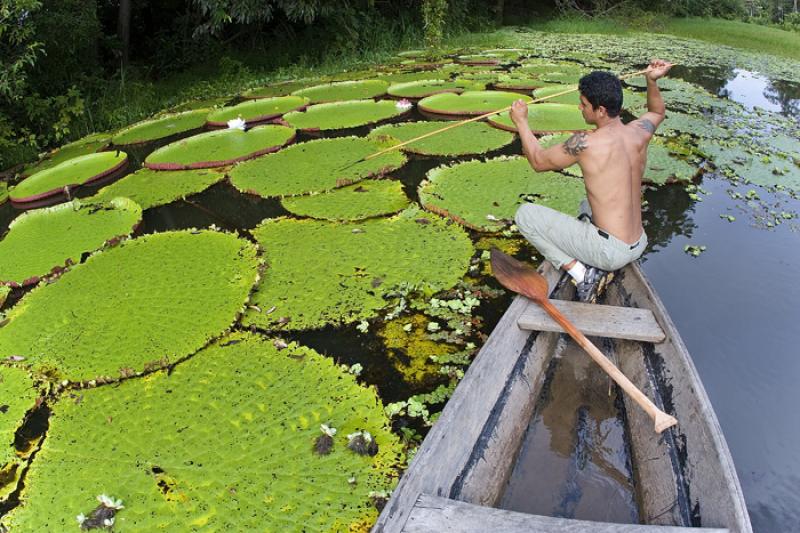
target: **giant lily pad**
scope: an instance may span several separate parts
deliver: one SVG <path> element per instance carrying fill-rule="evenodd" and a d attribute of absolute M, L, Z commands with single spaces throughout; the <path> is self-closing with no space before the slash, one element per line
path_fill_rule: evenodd
<path fill-rule="evenodd" d="M 496 81 L 493 84 L 495 88 L 502 90 L 530 91 L 534 89 L 539 88 L 547 84 L 540 79 L 527 74 L 523 72 L 519 73 L 512 72 L 511 74 L 501 74 L 496 77 Z"/>
<path fill-rule="evenodd" d="M 490 54 L 472 54 L 470 55 L 461 55 L 456 58 L 456 62 L 465 65 L 497 65 L 501 63 L 502 57 Z"/>
<path fill-rule="evenodd" d="M 364 80 L 360 81 L 347 81 L 324 84 L 295 91 L 291 94 L 298 96 L 308 98 L 313 104 L 362 99 L 368 99 L 384 95 L 389 85 L 388 82 L 380 80 Z"/>
<path fill-rule="evenodd" d="M 547 98 L 546 103 L 556 103 L 576 106 L 580 104 L 580 94 L 575 88 L 567 85 L 551 85 L 546 87 L 542 87 L 534 90 L 533 95 L 534 99 Z M 554 97 L 553 95 L 559 95 Z"/>
<path fill-rule="evenodd" d="M 251 99 L 270 98 L 280 96 L 285 96 L 295 91 L 313 86 L 319 83 L 320 80 L 315 80 L 305 79 L 303 80 L 296 80 L 279 82 L 268 86 L 251 89 L 241 94 L 242 98 L 247 99 Z"/>
<path fill-rule="evenodd" d="M 199 193 L 225 178 L 225 174 L 216 169 L 205 169 L 170 171 L 159 171 L 143 168 L 101 189 L 95 196 L 91 197 L 88 201 L 97 202 L 107 201 L 117 197 L 128 197 L 145 209 L 169 203 L 193 194 Z"/>
<path fill-rule="evenodd" d="M 79 531 L 75 516 L 97 507 L 96 496 L 103 492 L 121 500 L 124 506 L 115 517 L 114 531 L 204 530 L 215 531 L 366 531 L 378 515 L 368 495 L 391 489 L 404 462 L 403 448 L 391 429 L 375 390 L 360 386 L 328 358 L 294 344 L 279 351 L 270 340 L 248 333 L 235 333 L 206 348 L 168 374 L 161 372 L 145 380 L 129 380 L 116 387 L 102 387 L 82 392 L 80 403 L 65 397 L 54 406 L 48 436 L 27 476 L 22 502 L 3 522 L 14 531 Z M 374 456 L 358 454 L 348 449 L 348 434 L 368 430 L 378 449 Z M 330 452 L 324 455 L 313 452 L 322 424 L 337 429 Z"/>
<path fill-rule="evenodd" d="M 111 137 L 108 133 L 97 133 L 82 138 L 70 143 L 47 154 L 38 161 L 25 166 L 20 173 L 21 176 L 29 176 L 33 174 L 53 167 L 64 162 L 79 156 L 95 153 L 101 150 L 109 145 Z"/>
<path fill-rule="evenodd" d="M 23 423 L 27 412 L 33 408 L 39 393 L 29 372 L 20 368 L 0 365 L 0 389 L 2 393 L 0 397 L 0 502 L 16 487 L 16 482 L 20 474 L 19 470 L 22 462 L 14 447 L 15 433 Z"/>
<path fill-rule="evenodd" d="M 360 161 L 365 157 L 381 150 L 387 146 L 373 140 L 353 137 L 339 138 L 323 139 L 297 144 L 277 153 L 238 165 L 230 173 L 231 183 L 240 191 L 265 197 L 297 195 L 325 191 L 356 182 L 367 177 L 378 176 L 401 167 L 407 160 L 399 149 L 366 161 Z"/>
<path fill-rule="evenodd" d="M 439 80 L 444 81 L 450 78 L 451 72 L 442 70 L 417 70 L 413 71 L 404 71 L 381 74 L 376 78 L 392 84 L 420 81 Z"/>
<path fill-rule="evenodd" d="M 254 124 L 274 119 L 279 117 L 286 113 L 304 109 L 308 103 L 308 99 L 297 96 L 281 96 L 247 101 L 233 106 L 221 108 L 210 113 L 207 118 L 207 125 L 214 127 L 226 127 L 229 120 L 241 118 L 248 124 Z"/>
<path fill-rule="evenodd" d="M 114 145 L 129 145 L 140 144 L 201 128 L 204 124 L 208 109 L 198 109 L 151 119 L 131 126 L 120 131 L 111 138 Z"/>
<path fill-rule="evenodd" d="M 481 83 L 464 80 L 434 80 L 429 79 L 418 81 L 412 81 L 404 83 L 395 83 L 388 88 L 388 94 L 395 97 L 410 98 L 417 99 L 440 93 L 461 93 L 467 90 L 480 90 L 484 89 L 485 85 Z"/>
<path fill-rule="evenodd" d="M 511 143 L 514 139 L 514 135 L 497 129 L 483 123 L 472 122 L 412 143 L 402 147 L 404 151 L 418 154 L 440 156 L 457 156 L 483 153 L 499 149 Z M 446 127 L 448 123 L 423 121 L 406 123 L 385 125 L 373 130 L 370 135 L 375 136 L 387 135 L 399 141 L 406 141 L 437 130 Z"/>
<path fill-rule="evenodd" d="M 245 131 L 238 129 L 228 129 L 204 133 L 171 143 L 151 153 L 145 160 L 145 166 L 151 169 L 162 170 L 181 170 L 218 167 L 249 159 L 278 150 L 295 139 L 295 130 L 278 124 L 258 127 Z"/>
<path fill-rule="evenodd" d="M 266 328 L 284 327 L 293 330 L 314 329 L 329 324 L 346 324 L 373 317 L 386 305 L 383 295 L 404 284 L 435 291 L 454 286 L 467 269 L 473 248 L 468 235 L 455 224 L 449 225 L 439 217 L 411 208 L 390 219 L 378 219 L 346 224 L 312 220 L 267 219 L 252 232 L 263 248 L 271 269 L 253 297 L 263 312 L 251 309 L 243 317 L 243 324 Z"/>
<path fill-rule="evenodd" d="M 83 253 L 90 252 L 131 233 L 141 221 L 142 208 L 128 198 L 118 198 L 105 205 L 82 205 L 79 200 L 51 207 L 26 212 L 11 222 L 8 232 L 0 242 L 0 283 L 15 286 L 31 285 L 53 272 L 58 272 L 70 265 L 78 263 Z"/>
<path fill-rule="evenodd" d="M 523 73 L 537 77 L 543 74 L 562 71 L 568 71 L 572 69 L 579 68 L 573 63 L 562 63 L 535 59 L 526 61 L 511 72 L 516 73 Z"/>
<path fill-rule="evenodd" d="M 258 277 L 258 262 L 254 245 L 232 235 L 210 231 L 191 232 L 185 231 L 152 234 L 131 240 L 92 256 L 84 263 L 66 272 L 56 283 L 39 285 L 8 312 L 9 323 L 0 329 L 0 359 L 19 354 L 35 367 L 52 370 L 53 374 L 69 380 L 86 380 L 101 376 L 126 375 L 173 362 L 191 354 L 230 327 L 246 301 L 250 290 Z"/>
<path fill-rule="evenodd" d="M 426 209 L 449 217 L 467 227 L 481 231 L 496 231 L 502 228 L 507 220 L 512 219 L 518 207 L 527 200 L 570 214 L 576 214 L 581 200 L 585 195 L 583 181 L 554 172 L 534 173 L 525 157 L 499 157 L 486 161 L 470 161 L 450 166 L 441 166 L 431 170 L 419 189 L 420 202 Z"/>
<path fill-rule="evenodd" d="M 304 131 L 320 131 L 350 128 L 372 124 L 407 113 L 408 109 L 391 100 L 376 101 L 368 100 L 353 100 L 313 105 L 302 112 L 292 112 L 283 116 L 284 120 L 291 126 Z"/>
<path fill-rule="evenodd" d="M 528 107 L 528 120 L 531 130 L 536 133 L 559 131 L 577 131 L 589 128 L 577 106 L 567 104 L 549 103 L 533 104 Z M 489 123 L 496 127 L 509 131 L 517 131 L 516 125 L 512 121 L 508 112 L 504 112 L 488 118 Z"/>
<path fill-rule="evenodd" d="M 309 196 L 286 198 L 282 200 L 282 205 L 290 212 L 297 215 L 328 220 L 353 221 L 400 212 L 409 205 L 409 201 L 404 192 L 400 181 L 385 179 L 383 180 L 364 180 L 355 184 L 328 192 Z"/>
<path fill-rule="evenodd" d="M 417 106 L 422 110 L 431 113 L 447 115 L 478 115 L 502 109 L 509 106 L 518 99 L 522 99 L 529 103 L 532 99 L 530 97 L 516 93 L 499 91 L 467 91 L 459 95 L 447 93 L 434 95 L 421 99 Z"/>
<path fill-rule="evenodd" d="M 9 191 L 9 196 L 12 201 L 20 203 L 30 202 L 61 194 L 65 188 L 72 188 L 87 184 L 120 170 L 127 164 L 127 155 L 121 151 L 90 154 L 73 158 L 50 168 L 38 172 L 25 179 Z"/>

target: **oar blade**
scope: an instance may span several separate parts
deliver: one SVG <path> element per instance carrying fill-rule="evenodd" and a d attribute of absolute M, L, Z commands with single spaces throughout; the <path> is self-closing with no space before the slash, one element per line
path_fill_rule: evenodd
<path fill-rule="evenodd" d="M 496 248 L 490 250 L 492 270 L 494 275 L 501 284 L 508 289 L 523 295 L 535 301 L 547 300 L 548 294 L 548 285 L 545 278 L 530 266 L 502 252 Z"/>

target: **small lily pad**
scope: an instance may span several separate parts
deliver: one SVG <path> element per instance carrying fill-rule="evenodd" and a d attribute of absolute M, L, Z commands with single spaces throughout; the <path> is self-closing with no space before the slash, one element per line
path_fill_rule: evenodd
<path fill-rule="evenodd" d="M 182 170 L 218 167 L 249 159 L 278 150 L 287 144 L 293 142 L 295 135 L 294 129 L 278 125 L 269 125 L 257 127 L 246 131 L 238 129 L 229 129 L 207 132 L 180 140 L 167 145 L 151 153 L 145 160 L 145 167 L 157 170 Z"/>
<path fill-rule="evenodd" d="M 292 342 L 279 350 L 271 340 L 249 333 L 234 333 L 205 348 L 170 372 L 160 372 L 144 380 L 128 380 L 115 387 L 103 387 L 82 391 L 80 403 L 65 395 L 54 405 L 48 434 L 27 475 L 20 504 L 2 521 L 11 531 L 80 531 L 74 517 L 97 506 L 97 494 L 108 493 L 125 505 L 117 513 L 114 531 L 202 530 L 217 531 L 365 531 L 378 516 L 368 494 L 392 489 L 406 460 L 401 443 L 391 428 L 375 389 L 364 387 L 327 357 Z M 367 431 L 376 454 L 361 455 L 348 449 L 348 434 Z M 312 449 L 323 424 L 336 430 L 328 455 L 315 455 Z"/>
<path fill-rule="evenodd" d="M 293 127 L 305 131 L 322 131 L 351 128 L 372 124 L 407 113 L 408 109 L 391 100 L 374 101 L 370 100 L 352 100 L 338 102 L 313 105 L 302 111 L 288 113 L 283 117 L 286 122 Z"/>
<path fill-rule="evenodd" d="M 286 196 L 323 192 L 370 177 L 378 176 L 401 167 L 408 160 L 398 149 L 366 161 L 360 160 L 383 149 L 386 145 L 370 139 L 351 137 L 338 138 L 321 139 L 293 145 L 282 151 L 234 167 L 230 173 L 231 183 L 240 191 L 265 197 Z"/>
<path fill-rule="evenodd" d="M 360 81 L 346 81 L 324 84 L 298 90 L 294 91 L 292 95 L 308 98 L 313 104 L 373 98 L 385 95 L 390 83 L 380 80 L 362 80 Z"/>
<path fill-rule="evenodd" d="M 203 127 L 209 109 L 199 109 L 155 118 L 135 124 L 120 131 L 112 137 L 112 144 L 117 145 L 132 145 L 145 143 Z"/>
<path fill-rule="evenodd" d="M 207 118 L 207 124 L 212 127 L 226 127 L 229 120 L 241 118 L 248 124 L 255 124 L 277 118 L 289 112 L 305 109 L 309 102 L 306 98 L 295 96 L 282 96 L 246 101 L 237 105 L 221 108 L 210 113 Z"/>
<path fill-rule="evenodd" d="M 646 183 L 660 184 L 678 182 L 690 182 L 699 171 L 699 166 L 693 166 L 687 162 L 672 155 L 665 145 L 657 140 L 654 140 L 648 145 L 646 166 L 642 181 Z"/>
<path fill-rule="evenodd" d="M 11 222 L 8 232 L 0 242 L 0 283 L 15 286 L 23 286 L 36 283 L 42 278 L 78 263 L 83 253 L 90 252 L 130 234 L 142 220 L 142 208 L 128 198 L 117 198 L 106 204 L 84 205 L 78 200 L 51 207 L 28 211 Z"/>
<path fill-rule="evenodd" d="M 404 146 L 402 150 L 413 153 L 436 156 L 455 156 L 479 154 L 499 149 L 513 142 L 514 138 L 513 134 L 499 130 L 481 122 L 471 122 Z M 423 121 L 385 125 L 375 129 L 370 133 L 370 137 L 386 135 L 403 142 L 440 129 L 446 127 L 447 123 Z"/>
<path fill-rule="evenodd" d="M 435 292 L 455 285 L 467 270 L 474 249 L 468 235 L 457 224 L 448 224 L 441 217 L 411 208 L 390 219 L 373 219 L 358 223 L 337 223 L 317 220 L 267 219 L 252 232 L 263 249 L 271 270 L 258 287 L 254 296 L 255 303 L 263 310 L 274 307 L 270 313 L 248 310 L 243 318 L 244 325 L 270 329 L 275 328 L 302 330 L 352 323 L 373 317 L 387 304 L 384 296 L 402 283 Z"/>
<path fill-rule="evenodd" d="M 464 80 L 428 80 L 414 81 L 403 83 L 395 83 L 388 88 L 388 95 L 396 97 L 417 99 L 426 97 L 434 94 L 445 93 L 461 93 L 467 90 L 480 90 L 484 89 L 485 85 L 480 83 Z"/>
<path fill-rule="evenodd" d="M 767 187 L 781 186 L 800 193 L 800 167 L 789 160 L 778 156 L 770 156 L 763 154 L 749 152 L 747 148 L 736 142 L 719 143 L 708 140 L 702 140 L 699 145 L 700 150 L 709 157 L 713 164 L 727 177 L 750 182 Z"/>
<path fill-rule="evenodd" d="M 509 106 L 515 101 L 521 99 L 527 102 L 532 101 L 530 97 L 516 93 L 499 91 L 467 91 L 459 95 L 449 93 L 433 95 L 420 100 L 418 106 L 421 110 L 431 113 L 447 115 L 478 115 L 502 109 Z"/>
<path fill-rule="evenodd" d="M 480 231 L 499 231 L 512 219 L 519 206 L 528 201 L 547 206 L 569 214 L 575 214 L 582 199 L 585 195 L 584 186 L 581 180 L 554 172 L 534 172 L 525 157 L 502 157 L 484 161 L 469 161 L 449 166 L 440 166 L 428 172 L 426 180 L 420 185 L 419 192 L 420 202 L 425 209 L 449 217 L 467 227 Z"/>
<path fill-rule="evenodd" d="M 9 196 L 12 201 L 20 203 L 35 201 L 61 194 L 65 188 L 70 189 L 96 181 L 121 169 L 127 165 L 128 159 L 124 152 L 104 152 L 75 157 L 45 170 L 40 171 L 25 179 L 9 191 Z"/>
<path fill-rule="evenodd" d="M 345 221 L 356 221 L 379 216 L 396 213 L 408 207 L 409 200 L 403 191 L 402 182 L 388 179 L 376 180 L 367 179 L 351 185 L 328 192 L 307 196 L 284 198 L 281 202 L 285 209 L 296 215 L 312 217 L 317 219 Z"/>
<path fill-rule="evenodd" d="M 14 355 L 25 356 L 26 362 L 59 380 L 84 381 L 105 376 L 113 378 L 163 366 L 188 356 L 228 329 L 236 319 L 258 277 L 258 262 L 255 245 L 232 235 L 213 231 L 183 231 L 151 234 L 127 241 L 96 254 L 63 274 L 56 283 L 39 285 L 7 312 L 9 322 L 0 329 L 0 359 Z"/>
<path fill-rule="evenodd" d="M 585 130 L 590 127 L 585 121 L 581 112 L 575 105 L 552 103 L 531 104 L 528 108 L 528 122 L 532 131 L 536 133 L 542 133 L 558 131 L 576 131 Z M 508 111 L 488 118 L 489 123 L 496 127 L 509 131 L 517 131 L 516 126 L 511 119 Z"/>
<path fill-rule="evenodd" d="M 143 168 L 103 188 L 94 196 L 86 200 L 93 202 L 105 202 L 117 197 L 126 197 L 132 199 L 144 209 L 167 204 L 190 195 L 198 193 L 217 183 L 225 178 L 225 174 L 217 169 L 208 169 L 165 171 L 159 171 Z"/>

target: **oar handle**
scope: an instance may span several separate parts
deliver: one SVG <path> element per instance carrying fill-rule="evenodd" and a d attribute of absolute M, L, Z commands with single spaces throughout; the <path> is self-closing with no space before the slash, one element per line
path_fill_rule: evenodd
<path fill-rule="evenodd" d="M 369 160 L 412 143 L 440 133 L 466 124 L 484 119 L 490 116 L 510 110 L 513 106 L 506 106 L 506 107 L 454 123 L 444 127 L 392 146 L 364 157 L 363 161 Z M 575 86 L 560 92 L 547 96 L 536 98 L 526 105 L 530 105 L 561 96 L 577 91 L 579 87 Z M 622 80 L 640 75 L 646 73 L 649 69 L 639 71 L 620 76 L 619 79 Z"/>
<path fill-rule="evenodd" d="M 656 433 L 661 433 L 666 429 L 677 424 L 677 420 L 661 410 L 624 375 L 605 355 L 556 308 L 552 305 L 548 299 L 536 300 L 554 320 L 559 323 L 562 327 L 590 356 L 645 412 L 653 419 Z"/>

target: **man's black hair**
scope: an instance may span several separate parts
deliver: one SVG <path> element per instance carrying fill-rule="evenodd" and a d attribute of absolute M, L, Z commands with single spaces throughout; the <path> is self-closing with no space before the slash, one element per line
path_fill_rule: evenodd
<path fill-rule="evenodd" d="M 621 84 L 618 78 L 610 72 L 600 71 L 594 71 L 582 77 L 579 81 L 579 91 L 589 102 L 594 110 L 601 106 L 605 107 L 609 117 L 613 118 L 618 116 L 621 109 L 623 96 Z"/>

